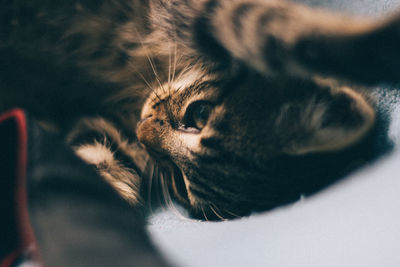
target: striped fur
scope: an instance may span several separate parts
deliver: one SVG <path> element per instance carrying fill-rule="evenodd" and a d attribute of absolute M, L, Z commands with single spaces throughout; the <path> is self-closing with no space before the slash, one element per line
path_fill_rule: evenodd
<path fill-rule="evenodd" d="M 130 204 L 139 205 L 155 198 L 152 192 L 160 191 L 167 202 L 173 198 L 188 208 L 193 216 L 217 220 L 245 215 L 253 211 L 265 210 L 298 199 L 300 195 L 312 192 L 333 181 L 350 162 L 348 155 L 362 157 L 362 142 L 374 126 L 375 114 L 373 101 L 366 90 L 342 85 L 357 83 L 368 85 L 383 82 L 399 82 L 398 18 L 377 22 L 343 16 L 281 0 L 76 0 L 60 2 L 48 1 L 0 0 L 0 110 L 16 105 L 24 106 L 35 117 L 60 132 L 80 157 L 93 166 Z"/>

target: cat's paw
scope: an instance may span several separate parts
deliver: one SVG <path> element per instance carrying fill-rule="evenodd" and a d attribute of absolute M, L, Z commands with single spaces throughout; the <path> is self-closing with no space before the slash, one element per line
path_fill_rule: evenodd
<path fill-rule="evenodd" d="M 67 141 L 72 147 L 76 154 L 87 163 L 94 166 L 100 175 L 126 200 L 132 204 L 135 205 L 141 202 L 140 193 L 141 175 L 142 171 L 148 160 L 147 155 L 134 143 L 129 143 L 115 127 L 112 123 L 102 118 L 85 118 L 79 121 L 76 126 L 67 137 Z"/>

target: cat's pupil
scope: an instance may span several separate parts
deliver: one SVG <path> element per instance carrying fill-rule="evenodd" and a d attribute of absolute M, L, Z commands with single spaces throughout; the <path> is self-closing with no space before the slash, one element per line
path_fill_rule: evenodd
<path fill-rule="evenodd" d="M 201 105 L 197 105 L 193 112 L 193 121 L 194 125 L 193 126 L 198 129 L 202 129 L 206 124 L 208 120 L 210 113 L 211 113 L 211 109 L 210 105 L 206 104 L 199 104 Z"/>
<path fill-rule="evenodd" d="M 182 122 L 182 125 L 181 129 L 186 131 L 188 130 L 192 131 L 193 130 L 198 132 L 199 131 L 206 126 L 208 120 L 212 110 L 212 104 L 206 101 L 197 101 L 192 103 L 191 103 L 187 109 Z"/>
<path fill-rule="evenodd" d="M 210 111 L 209 107 L 205 105 L 202 105 L 198 108 L 197 113 L 194 114 L 194 117 L 197 123 L 203 126 L 205 126 L 204 125 L 208 119 L 208 118 Z"/>

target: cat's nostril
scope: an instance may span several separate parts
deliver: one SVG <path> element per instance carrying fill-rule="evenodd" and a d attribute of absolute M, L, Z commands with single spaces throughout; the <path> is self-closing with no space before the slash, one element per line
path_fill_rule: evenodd
<path fill-rule="evenodd" d="M 164 124 L 164 121 L 159 119 L 156 119 L 155 122 L 159 124 L 161 126 L 165 125 Z"/>

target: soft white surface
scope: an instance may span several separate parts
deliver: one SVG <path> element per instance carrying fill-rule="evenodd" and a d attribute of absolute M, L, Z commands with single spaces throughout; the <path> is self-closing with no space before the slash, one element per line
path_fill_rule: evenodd
<path fill-rule="evenodd" d="M 373 267 L 377 266 L 400 267 L 400 100 L 389 95 L 386 100 L 387 105 L 392 111 L 392 121 L 389 134 L 396 143 L 397 148 L 394 153 L 354 174 L 344 181 L 313 197 L 273 211 L 233 221 L 219 223 L 201 222 L 186 219 L 169 210 L 152 217 L 148 228 L 154 241 L 171 261 L 179 266 L 190 267 L 199 267 L 228 266 L 235 267 L 250 266 L 295 267 L 308 266 Z M 395 7 L 400 7 L 400 0 L 385 1 L 381 0 L 306 0 L 302 1 L 339 10 L 346 10 L 353 13 L 376 16 L 385 12 L 392 12 Z"/>
<path fill-rule="evenodd" d="M 380 17 L 385 14 L 393 14 L 394 11 L 399 10 L 400 4 L 400 0 L 291 0 L 294 2 L 303 3 L 314 6 L 332 10 L 338 12 L 358 15 L 363 16 L 376 17 Z"/>
<path fill-rule="evenodd" d="M 364 170 L 349 180 L 315 197 L 275 211 L 239 220 L 220 223 L 186 221 L 170 213 L 160 214 L 152 220 L 149 230 L 153 234 L 154 240 L 173 261 L 181 266 L 238 266 L 337 266 L 391 266 L 396 267 L 400 266 L 400 151 L 389 158 Z"/>

